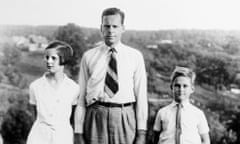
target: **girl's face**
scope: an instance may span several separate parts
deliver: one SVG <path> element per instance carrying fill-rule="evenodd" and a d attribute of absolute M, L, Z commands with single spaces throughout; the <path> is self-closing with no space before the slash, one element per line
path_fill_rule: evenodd
<path fill-rule="evenodd" d="M 194 86 L 193 86 L 190 78 L 188 77 L 182 76 L 180 76 L 176 78 L 173 83 L 172 90 L 174 98 L 176 102 L 182 102 L 189 99 L 190 95 L 194 92 Z"/>
<path fill-rule="evenodd" d="M 47 71 L 51 73 L 63 72 L 63 70 L 64 66 L 62 65 L 60 65 L 60 58 L 57 53 L 57 50 L 53 48 L 54 49 L 49 49 L 45 50 L 45 53 L 44 58 L 46 63 Z"/>

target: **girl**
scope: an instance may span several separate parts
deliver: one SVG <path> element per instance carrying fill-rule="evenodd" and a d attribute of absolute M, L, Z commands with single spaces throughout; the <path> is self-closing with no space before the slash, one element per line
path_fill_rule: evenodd
<path fill-rule="evenodd" d="M 73 54 L 72 48 L 67 44 L 61 41 L 54 41 L 46 47 L 44 54 L 44 58 L 47 68 L 47 72 L 41 77 L 34 81 L 30 85 L 30 98 L 29 102 L 35 108 L 37 113 L 37 117 L 34 123 L 30 132 L 27 140 L 27 144 L 73 144 L 73 130 L 70 124 L 70 117 L 72 110 L 72 105 L 75 105 L 79 94 L 79 86 L 64 73 L 64 66 L 68 63 L 70 59 Z"/>

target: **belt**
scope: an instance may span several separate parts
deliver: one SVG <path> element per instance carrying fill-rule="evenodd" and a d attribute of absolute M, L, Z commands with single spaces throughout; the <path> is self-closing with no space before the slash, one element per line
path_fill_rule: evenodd
<path fill-rule="evenodd" d="M 125 107 L 130 106 L 134 104 L 136 103 L 134 102 L 125 103 L 121 104 L 117 103 L 106 102 L 102 102 L 98 101 L 94 104 L 96 104 L 107 107 Z"/>

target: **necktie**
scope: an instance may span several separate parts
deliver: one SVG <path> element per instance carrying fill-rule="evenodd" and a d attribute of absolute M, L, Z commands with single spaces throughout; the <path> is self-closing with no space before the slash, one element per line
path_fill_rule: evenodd
<path fill-rule="evenodd" d="M 112 54 L 110 54 L 110 58 L 106 74 L 104 90 L 108 95 L 108 96 L 112 98 L 117 92 L 119 88 L 118 83 L 118 76 L 117 67 L 116 54 L 115 56 L 116 50 L 113 48 L 112 48 L 108 51 Z"/>
<path fill-rule="evenodd" d="M 181 130 L 181 104 L 177 104 L 176 107 L 177 105 L 176 119 L 176 125 L 175 140 L 176 144 L 180 144 L 180 140 Z"/>

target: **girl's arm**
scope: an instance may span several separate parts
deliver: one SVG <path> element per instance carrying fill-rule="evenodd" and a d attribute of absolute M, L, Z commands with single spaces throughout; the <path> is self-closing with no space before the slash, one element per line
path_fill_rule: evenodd
<path fill-rule="evenodd" d="M 206 134 L 200 134 L 201 139 L 202 143 L 203 144 L 210 144 L 210 138 L 208 133 L 204 133 Z"/>
<path fill-rule="evenodd" d="M 33 113 L 34 118 L 36 119 L 37 114 L 37 110 L 36 105 L 31 104 L 29 105 L 30 109 Z"/>

